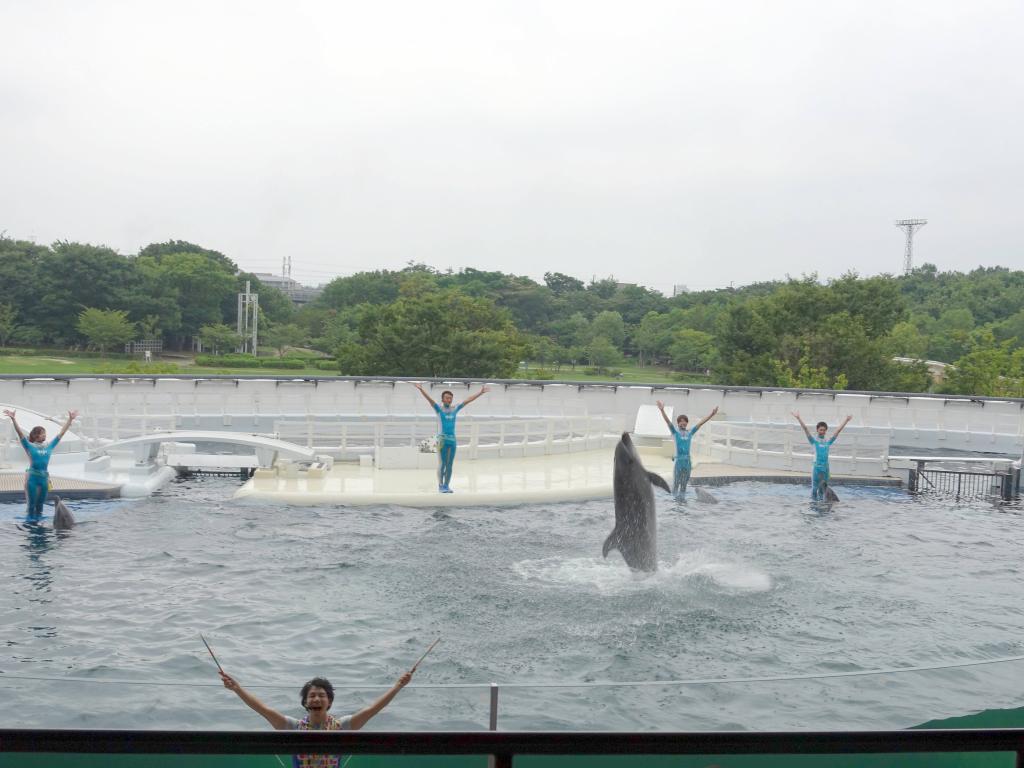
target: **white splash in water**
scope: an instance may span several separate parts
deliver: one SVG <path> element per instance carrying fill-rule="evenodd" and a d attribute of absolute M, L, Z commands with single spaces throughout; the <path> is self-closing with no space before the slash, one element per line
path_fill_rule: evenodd
<path fill-rule="evenodd" d="M 555 587 L 592 588 L 603 594 L 609 594 L 652 589 L 678 589 L 695 580 L 712 585 L 719 589 L 738 592 L 764 592 L 772 588 L 771 576 L 756 568 L 742 563 L 724 561 L 700 550 L 681 554 L 674 563 L 659 561 L 659 570 L 653 574 L 630 570 L 621 560 L 597 558 L 551 558 L 521 561 L 512 565 L 515 572 L 525 580 L 537 582 Z"/>
<path fill-rule="evenodd" d="M 772 588 L 771 576 L 753 566 L 738 562 L 731 562 L 707 553 L 703 550 L 681 553 L 675 563 L 668 567 L 667 572 L 679 577 L 701 577 L 710 581 L 719 587 L 731 590 L 747 592 L 764 592 Z"/>

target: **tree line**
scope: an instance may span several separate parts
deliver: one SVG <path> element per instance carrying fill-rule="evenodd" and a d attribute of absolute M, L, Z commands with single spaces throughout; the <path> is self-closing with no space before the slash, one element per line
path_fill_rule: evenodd
<path fill-rule="evenodd" d="M 512 377 L 524 359 L 552 374 L 582 365 L 608 370 L 630 363 L 666 367 L 684 374 L 699 372 L 725 384 L 895 391 L 941 391 L 1001 396 L 1024 396 L 1024 271 L 985 266 L 968 272 L 941 272 L 928 263 L 907 275 L 862 277 L 852 273 L 822 283 L 815 275 L 667 297 L 652 289 L 607 278 L 586 282 L 559 272 L 545 273 L 543 282 L 497 271 L 442 271 L 415 262 L 399 270 L 368 271 L 330 281 L 317 300 L 297 310 L 283 294 L 241 271 L 226 255 L 182 240 L 153 244 L 128 257 L 101 246 L 62 242 L 48 246 L 0 237 L 0 344 L 71 346 L 121 344 L 130 338 L 160 337 L 169 348 L 190 348 L 193 337 L 217 352 L 235 348 L 236 295 L 248 279 L 259 293 L 265 343 L 277 350 L 306 345 L 335 358 L 340 373 L 374 375 Z M 933 382 L 924 360 L 951 364 L 942 383 Z"/>

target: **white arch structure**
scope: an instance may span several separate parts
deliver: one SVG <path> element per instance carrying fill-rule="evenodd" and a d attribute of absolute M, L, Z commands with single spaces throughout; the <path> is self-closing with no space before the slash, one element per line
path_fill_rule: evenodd
<path fill-rule="evenodd" d="M 244 447 L 254 451 L 261 467 L 271 467 L 278 458 L 284 458 L 296 461 L 313 461 L 316 453 L 311 449 L 289 442 L 259 435 L 201 430 L 182 430 L 184 431 L 161 432 L 115 441 L 95 450 L 93 456 L 131 451 L 134 455 L 137 461 L 146 462 L 155 460 L 162 444 L 169 443 L 212 443 Z"/>

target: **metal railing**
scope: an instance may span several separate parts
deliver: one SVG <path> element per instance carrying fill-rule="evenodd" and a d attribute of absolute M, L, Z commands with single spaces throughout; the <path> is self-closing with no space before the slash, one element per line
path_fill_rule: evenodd
<path fill-rule="evenodd" d="M 605 446 L 613 436 L 617 439 L 623 425 L 623 419 L 615 416 L 547 417 L 515 419 L 466 419 L 460 422 L 458 433 L 460 457 L 470 459 L 514 455 L 548 455 L 553 453 L 589 450 Z M 437 435 L 437 420 L 431 418 L 417 419 L 369 421 L 350 421 L 309 418 L 276 420 L 273 425 L 274 437 L 321 451 L 346 453 L 367 453 L 382 447 L 415 447 Z"/>
<path fill-rule="evenodd" d="M 1020 495 L 1021 473 L 1021 462 L 1006 458 L 893 456 L 890 460 L 912 462 L 916 466 L 908 472 L 908 489 L 913 492 L 945 494 L 957 498 L 978 498 L 997 496 L 1006 502 Z"/>
<path fill-rule="evenodd" d="M 621 756 L 621 765 L 634 765 L 645 755 L 811 755 L 954 754 L 974 758 L 956 765 L 991 764 L 991 753 L 1004 753 L 1020 767 L 1024 753 L 1024 730 L 1003 728 L 968 730 L 834 731 L 783 732 L 409 732 L 338 731 L 224 731 L 0 729 L 0 754 L 5 765 L 15 765 L 14 753 L 59 754 L 93 754 L 176 755 L 183 766 L 190 763 L 184 756 L 302 754 L 391 755 L 396 763 L 405 755 L 466 755 L 487 756 L 492 767 L 507 768 L 515 764 L 517 757 L 534 756 L 592 755 Z M 891 758 L 876 764 L 893 765 Z M 831 764 L 823 758 L 821 765 Z"/>
<path fill-rule="evenodd" d="M 814 455 L 802 430 L 788 426 L 766 426 L 721 422 L 710 422 L 697 433 L 694 441 L 693 454 L 700 459 L 718 461 L 734 465 L 799 471 L 807 469 L 814 460 Z M 887 435 L 863 433 L 848 429 L 832 447 L 830 453 L 833 470 L 847 474 L 868 474 L 881 475 L 888 471 L 890 443 Z"/>

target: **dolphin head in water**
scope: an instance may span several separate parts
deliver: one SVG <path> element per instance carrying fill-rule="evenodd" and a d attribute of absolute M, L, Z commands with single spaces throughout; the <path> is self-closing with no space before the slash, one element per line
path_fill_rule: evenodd
<path fill-rule="evenodd" d="M 68 530 L 74 527 L 75 521 L 71 512 L 63 502 L 60 497 L 54 497 L 54 511 L 53 524 L 54 530 Z"/>
<path fill-rule="evenodd" d="M 656 515 L 652 483 L 670 492 L 667 482 L 657 474 L 648 472 L 643 466 L 636 449 L 628 433 L 624 433 L 615 450 L 613 480 L 615 515 L 615 527 L 603 544 L 603 556 L 607 557 L 609 551 L 617 549 L 631 568 L 647 571 L 657 571 Z"/>

